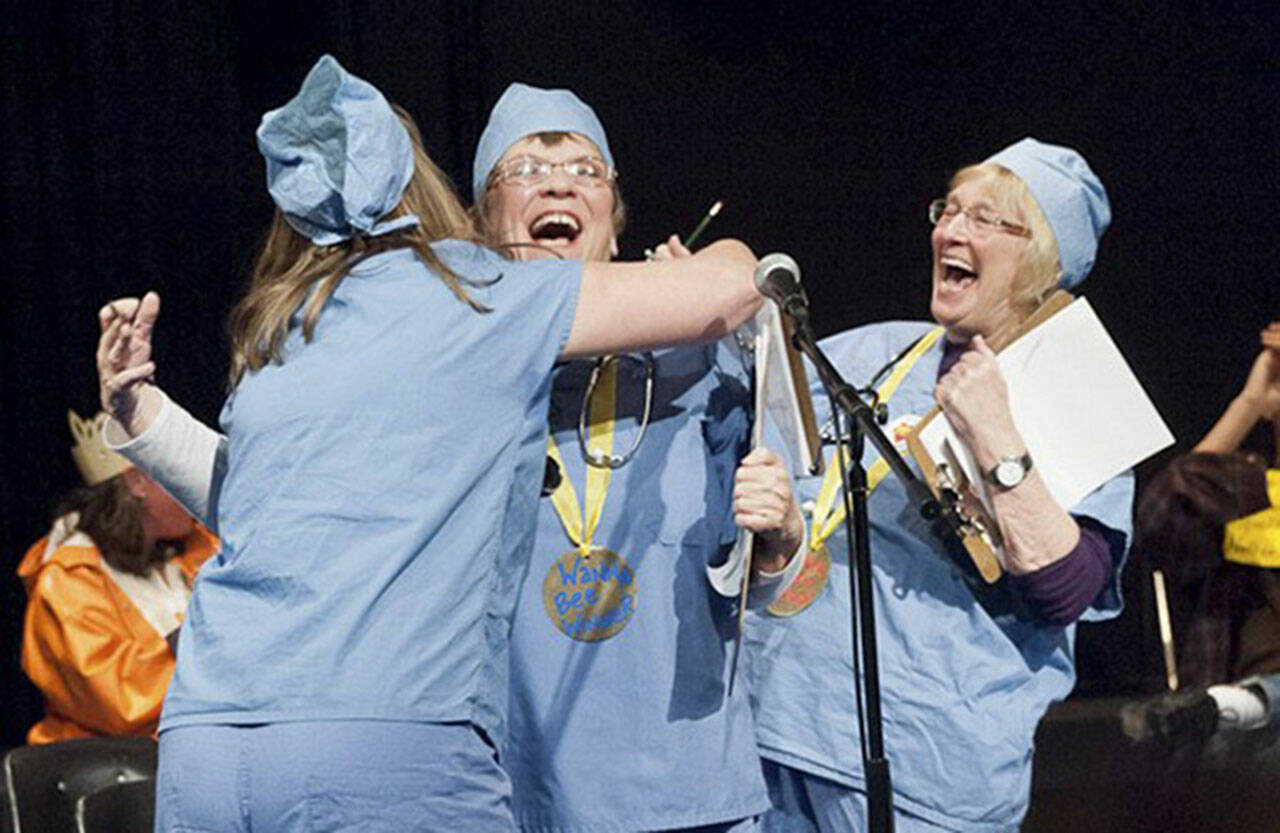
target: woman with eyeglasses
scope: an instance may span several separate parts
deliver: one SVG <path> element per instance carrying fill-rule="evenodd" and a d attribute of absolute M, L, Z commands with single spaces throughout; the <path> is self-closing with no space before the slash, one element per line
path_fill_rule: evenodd
<path fill-rule="evenodd" d="M 883 703 L 884 745 L 891 765 L 896 831 L 1016 831 L 1028 807 L 1034 727 L 1050 703 L 1066 696 L 1074 685 L 1074 622 L 1109 618 L 1120 612 L 1119 575 L 1130 535 L 1131 474 L 1115 477 L 1073 507 L 1058 506 L 1043 483 L 1011 414 L 1004 382 L 989 342 L 1004 343 L 1055 288 L 1075 288 L 1088 274 L 1111 213 L 1104 189 L 1079 153 L 1027 138 L 952 177 L 947 196 L 931 205 L 933 265 L 929 323 L 896 322 L 866 326 L 831 337 L 822 346 L 845 377 L 859 386 L 873 379 L 889 415 L 885 431 L 898 438 L 938 404 L 989 480 L 1006 558 L 1006 575 L 987 586 L 950 534 L 922 520 L 893 476 L 877 479 L 874 451 L 868 446 L 872 570 Z M 809 562 L 795 592 L 750 622 L 748 641 L 759 744 L 774 805 L 763 824 L 764 831 L 866 829 L 866 783 L 861 763 L 859 720 L 854 701 L 847 553 L 836 486 L 816 478 L 797 484 L 810 514 Z M 830 405 L 820 385 L 812 388 L 820 419 L 830 417 Z"/>
<path fill-rule="evenodd" d="M 748 450 L 751 394 L 747 372 L 734 344 L 722 342 L 558 364 L 552 375 L 547 474 L 539 506 L 528 572 L 512 623 L 510 725 L 501 760 L 512 776 L 514 813 L 522 829 L 550 833 L 696 829 L 703 832 L 750 830 L 769 803 L 755 746 L 747 692 L 741 683 L 728 695 L 725 637 L 733 607 L 710 588 L 704 570 L 734 542 L 734 470 Z M 624 212 L 607 136 L 594 111 L 569 90 L 546 90 L 513 83 L 496 102 L 475 156 L 473 184 L 479 225 L 494 245 L 518 259 L 570 257 L 601 263 L 616 255 Z M 801 541 L 799 510 L 772 486 L 786 475 L 758 454 L 749 459 L 737 486 L 743 524 L 776 526 L 789 512 L 795 528 L 762 541 L 757 562 L 778 572 Z M 672 237 L 656 254 L 689 259 L 680 241 Z"/>
<path fill-rule="evenodd" d="M 544 460 L 550 376 L 557 359 L 715 337 L 751 317 L 760 302 L 750 281 L 755 260 L 741 243 L 720 243 L 685 261 L 624 266 L 571 261 L 511 262 L 472 242 L 472 226 L 447 181 L 423 150 L 416 127 L 374 88 L 326 56 L 312 69 L 296 98 L 265 116 L 257 133 L 277 211 L 249 290 L 230 316 L 232 388 L 221 417 L 225 438 L 202 426 L 152 386 L 151 334 L 159 298 L 123 299 L 104 307 L 98 361 L 104 403 L 128 439 L 122 448 L 221 534 L 224 546 L 197 581 L 160 727 L 157 830 L 515 830 L 508 779 L 495 752 L 507 709 L 508 629 L 527 560 Z"/>

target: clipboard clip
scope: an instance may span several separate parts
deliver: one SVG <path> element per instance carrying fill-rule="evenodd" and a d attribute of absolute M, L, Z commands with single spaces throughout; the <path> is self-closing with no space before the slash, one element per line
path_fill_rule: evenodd
<path fill-rule="evenodd" d="M 943 515 L 951 520 L 966 549 L 973 555 L 971 547 L 985 548 L 980 553 L 984 562 L 987 558 L 999 565 L 995 553 L 1004 544 L 998 527 L 981 502 L 974 494 L 962 471 L 953 468 L 948 462 L 938 463 L 935 472 L 935 492 L 943 506 Z M 994 580 L 984 573 L 984 577 L 990 582 Z M 997 570 L 994 577 L 1000 576 Z"/>
<path fill-rule="evenodd" d="M 996 554 L 1002 544 L 998 526 L 975 493 L 962 468 L 948 460 L 934 461 L 918 438 L 919 431 L 932 419 L 941 414 L 936 410 L 923 420 L 907 438 L 908 448 L 920 468 L 925 483 L 941 505 L 941 516 L 960 541 L 984 581 L 991 585 L 1003 575 L 1003 568 Z"/>

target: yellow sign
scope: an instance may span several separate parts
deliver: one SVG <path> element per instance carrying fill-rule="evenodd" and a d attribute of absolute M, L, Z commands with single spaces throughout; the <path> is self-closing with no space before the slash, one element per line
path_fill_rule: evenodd
<path fill-rule="evenodd" d="M 1223 550 L 1225 559 L 1230 562 L 1251 566 L 1270 568 L 1280 567 L 1280 470 L 1267 470 L 1268 491 L 1272 507 L 1225 524 Z"/>

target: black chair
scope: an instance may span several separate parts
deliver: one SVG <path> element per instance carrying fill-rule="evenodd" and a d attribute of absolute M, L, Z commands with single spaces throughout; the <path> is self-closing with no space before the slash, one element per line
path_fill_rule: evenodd
<path fill-rule="evenodd" d="M 151 833 L 154 827 L 155 803 L 155 780 L 151 778 L 109 785 L 76 800 L 75 813 L 78 833 Z"/>
<path fill-rule="evenodd" d="M 10 805 L 10 801 L 7 784 L 0 784 L 0 833 L 12 833 L 12 821 Z"/>
<path fill-rule="evenodd" d="M 104 787 L 123 782 L 154 778 L 156 770 L 156 743 L 148 738 L 101 738 L 73 740 L 46 745 L 21 747 L 9 751 L 3 758 L 3 775 L 11 803 L 10 812 L 13 833 L 74 833 L 77 829 L 75 813 L 77 800 Z"/>

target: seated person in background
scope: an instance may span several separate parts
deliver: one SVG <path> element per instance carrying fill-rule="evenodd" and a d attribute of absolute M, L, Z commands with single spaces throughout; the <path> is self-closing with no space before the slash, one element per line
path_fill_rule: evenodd
<path fill-rule="evenodd" d="M 28 743 L 39 744 L 81 737 L 154 734 L 175 661 L 173 647 L 199 565 L 216 550 L 217 540 L 199 525 L 157 484 L 101 443 L 101 430 L 105 413 L 88 422 L 71 412 L 69 418 L 75 441 L 72 454 L 86 485 L 72 491 L 58 506 L 51 531 L 29 549 L 17 570 L 29 596 L 24 625 L 21 666 L 44 696 L 47 713 L 28 733 Z"/>
<path fill-rule="evenodd" d="M 1261 333 L 1262 348 L 1242 389 L 1192 453 L 1176 459 L 1153 479 L 1140 500 L 1136 514 L 1137 544 L 1168 578 L 1178 649 L 1178 679 L 1190 689 L 1146 703 L 1133 714 L 1149 715 L 1129 728 L 1131 736 L 1144 737 L 1151 732 L 1164 735 L 1205 734 L 1226 727 L 1254 727 L 1267 722 L 1267 708 L 1280 710 L 1280 570 L 1280 498 L 1280 470 L 1268 468 L 1260 456 L 1239 450 L 1243 441 L 1260 420 L 1274 421 L 1280 413 L 1280 323 L 1272 323 Z"/>

